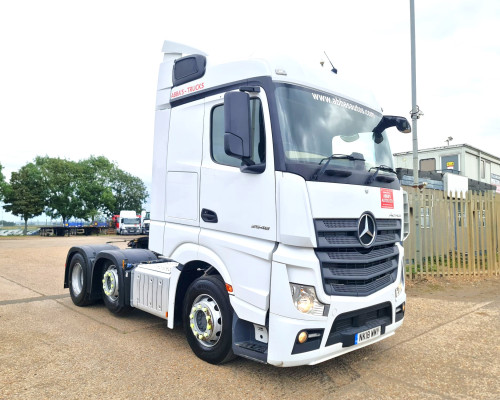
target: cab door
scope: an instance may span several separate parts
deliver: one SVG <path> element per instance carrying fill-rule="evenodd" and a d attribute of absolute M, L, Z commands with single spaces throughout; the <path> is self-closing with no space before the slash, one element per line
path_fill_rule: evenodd
<path fill-rule="evenodd" d="M 241 160 L 227 155 L 224 150 L 224 113 L 223 94 L 207 98 L 205 102 L 205 119 L 203 157 L 201 170 L 200 217 L 200 228 L 245 237 L 251 237 L 276 242 L 276 204 L 274 163 L 270 125 L 266 95 L 262 93 L 252 94 L 250 101 L 250 110 L 252 145 L 252 160 L 257 164 L 265 163 L 265 170 L 261 173 L 245 173 L 240 171 Z"/>
<path fill-rule="evenodd" d="M 206 99 L 202 166 L 201 171 L 200 202 L 200 228 L 199 245 L 200 259 L 204 259 L 219 269 L 234 291 L 230 299 L 236 313 L 248 320 L 263 325 L 269 308 L 271 265 L 271 261 L 277 235 L 275 179 L 273 150 L 267 101 L 264 93 L 253 93 L 250 100 L 251 140 L 251 159 L 257 164 L 266 163 L 263 173 L 245 173 L 240 171 L 241 161 L 226 154 L 224 150 L 224 94 L 213 96 Z M 207 257 L 200 257 L 203 251 Z"/>

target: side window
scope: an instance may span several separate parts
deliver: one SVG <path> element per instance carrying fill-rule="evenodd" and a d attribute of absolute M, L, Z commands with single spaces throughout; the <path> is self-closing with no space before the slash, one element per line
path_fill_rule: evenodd
<path fill-rule="evenodd" d="M 211 155 L 213 160 L 217 163 L 230 166 L 241 167 L 241 160 L 227 155 L 224 150 L 224 136 L 225 132 L 224 121 L 224 109 L 223 105 L 218 105 L 213 108 L 211 114 Z M 251 131 L 252 139 L 252 152 L 251 159 L 257 164 L 265 163 L 265 131 L 262 106 L 260 99 L 256 98 L 251 98 L 250 103 Z"/>

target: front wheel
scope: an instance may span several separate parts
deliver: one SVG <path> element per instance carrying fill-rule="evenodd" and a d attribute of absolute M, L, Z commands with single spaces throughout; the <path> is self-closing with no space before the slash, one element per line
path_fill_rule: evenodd
<path fill-rule="evenodd" d="M 235 358 L 232 349 L 232 309 L 224 283 L 216 276 L 204 276 L 194 281 L 189 287 L 186 293 L 183 305 L 183 325 L 187 340 L 194 353 L 201 359 L 212 364 L 221 364 Z"/>

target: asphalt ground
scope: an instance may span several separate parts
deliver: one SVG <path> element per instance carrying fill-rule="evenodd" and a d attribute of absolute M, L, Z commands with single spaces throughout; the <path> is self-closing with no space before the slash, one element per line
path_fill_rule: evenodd
<path fill-rule="evenodd" d="M 125 317 L 115 317 L 100 303 L 83 308 L 74 306 L 63 284 L 65 255 L 70 247 L 79 244 L 102 243 L 123 237 L 33 237 L 0 239 L 0 399 L 242 399 L 335 399 L 500 399 L 500 278 L 437 280 L 409 285 L 405 322 L 395 335 L 378 343 L 318 365 L 290 368 L 278 368 L 239 358 L 223 366 L 215 366 L 202 362 L 191 352 L 181 327 L 169 331 L 165 321 L 138 310 Z"/>

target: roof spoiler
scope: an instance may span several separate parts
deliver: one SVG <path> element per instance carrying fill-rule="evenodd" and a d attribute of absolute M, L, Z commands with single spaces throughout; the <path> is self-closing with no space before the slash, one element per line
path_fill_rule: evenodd
<path fill-rule="evenodd" d="M 164 54 L 164 61 L 169 60 L 174 60 L 178 58 L 182 57 L 182 55 L 199 54 L 207 57 L 206 53 L 198 49 L 179 43 L 165 40 L 163 44 L 162 51 Z"/>

